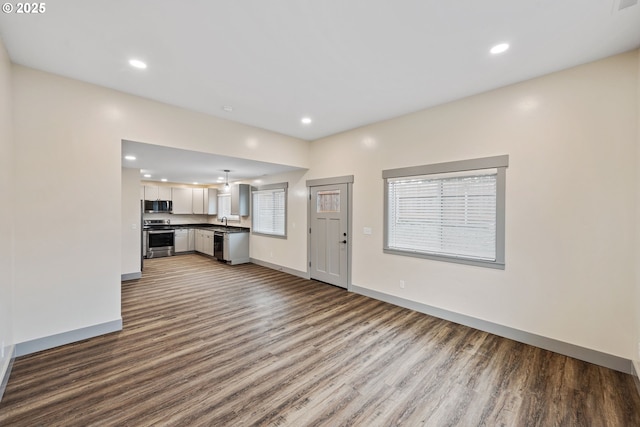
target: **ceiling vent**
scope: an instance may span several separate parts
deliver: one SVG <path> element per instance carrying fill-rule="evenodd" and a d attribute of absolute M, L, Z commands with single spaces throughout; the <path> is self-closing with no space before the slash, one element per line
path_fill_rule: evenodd
<path fill-rule="evenodd" d="M 622 10 L 629 7 L 636 5 L 638 2 L 638 0 L 620 0 L 619 6 L 619 10 Z"/>

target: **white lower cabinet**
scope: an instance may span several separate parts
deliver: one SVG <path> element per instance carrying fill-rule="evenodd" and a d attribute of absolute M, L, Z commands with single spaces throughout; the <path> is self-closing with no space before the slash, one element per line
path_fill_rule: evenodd
<path fill-rule="evenodd" d="M 223 232 L 223 254 L 220 260 L 230 264 L 250 263 L 249 250 L 249 232 Z M 194 246 L 196 252 L 203 253 L 210 256 L 214 256 L 214 230 L 194 229 Z"/>
<path fill-rule="evenodd" d="M 250 262 L 249 251 L 249 232 L 237 232 L 233 233 L 225 233 L 224 236 L 223 257 L 226 262 L 230 264 L 238 264 Z"/>
<path fill-rule="evenodd" d="M 195 251 L 195 230 L 193 229 L 188 229 L 188 250 L 191 251 Z"/>
<path fill-rule="evenodd" d="M 176 229 L 174 236 L 174 249 L 175 253 L 185 252 L 189 251 L 189 229 L 183 228 L 185 229 Z"/>
<path fill-rule="evenodd" d="M 195 229 L 195 251 L 208 255 L 213 256 L 213 231 L 199 229 Z"/>
<path fill-rule="evenodd" d="M 199 229 L 195 229 L 194 231 L 194 235 L 195 243 L 194 250 L 197 252 L 203 252 L 204 244 L 204 231 Z"/>
<path fill-rule="evenodd" d="M 204 231 L 205 235 L 205 245 L 204 250 L 203 252 L 208 255 L 213 256 L 214 254 L 214 232 L 212 231 Z"/>

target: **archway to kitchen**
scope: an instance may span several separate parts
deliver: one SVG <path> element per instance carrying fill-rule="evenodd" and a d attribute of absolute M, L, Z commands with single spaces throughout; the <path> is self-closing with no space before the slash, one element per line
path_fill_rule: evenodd
<path fill-rule="evenodd" d="M 302 270 L 305 261 L 293 259 L 299 254 L 304 254 L 305 237 L 303 233 L 306 228 L 306 214 L 297 205 L 306 206 L 305 199 L 301 196 L 304 186 L 302 179 L 307 170 L 303 168 L 212 154 L 126 140 L 122 140 L 122 280 L 130 280 L 141 276 L 145 240 L 142 233 L 142 220 L 149 217 L 170 219 L 172 224 L 205 223 L 219 224 L 219 215 L 201 211 L 181 211 L 177 213 L 144 213 L 140 202 L 144 198 L 142 190 L 145 185 L 179 189 L 182 194 L 185 189 L 196 191 L 211 189 L 222 189 L 226 182 L 225 169 L 231 170 L 227 177 L 231 184 L 244 183 L 249 189 L 276 181 L 288 181 L 290 186 L 289 207 L 289 226 L 287 239 L 272 239 L 251 236 L 258 261 L 276 268 L 290 270 Z M 251 228 L 251 216 L 230 217 L 228 225 Z M 128 160 L 125 156 L 133 156 L 136 160 Z"/>

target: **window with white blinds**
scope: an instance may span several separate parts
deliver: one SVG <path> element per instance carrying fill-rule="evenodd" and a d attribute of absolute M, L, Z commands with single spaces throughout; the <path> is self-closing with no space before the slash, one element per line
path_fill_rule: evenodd
<path fill-rule="evenodd" d="M 218 203 L 217 214 L 218 219 L 225 218 L 229 221 L 240 221 L 240 215 L 231 215 L 231 195 L 227 193 L 223 194 L 219 194 L 217 197 Z"/>
<path fill-rule="evenodd" d="M 255 233 L 278 237 L 286 237 L 286 211 L 287 183 L 282 183 L 261 187 L 252 192 L 252 232 Z"/>
<path fill-rule="evenodd" d="M 497 158 L 481 159 L 384 171 L 385 185 L 385 252 L 500 268 L 504 268 L 504 182 L 507 157 L 501 156 Z M 482 169 L 469 169 L 480 165 Z M 488 165 L 497 167 L 484 167 Z"/>

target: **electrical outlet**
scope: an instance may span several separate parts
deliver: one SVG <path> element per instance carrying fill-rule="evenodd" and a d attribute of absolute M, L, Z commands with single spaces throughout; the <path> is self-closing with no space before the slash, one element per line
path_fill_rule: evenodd
<path fill-rule="evenodd" d="M 400 280 L 400 288 L 404 289 L 405 287 L 405 282 L 404 280 Z"/>

